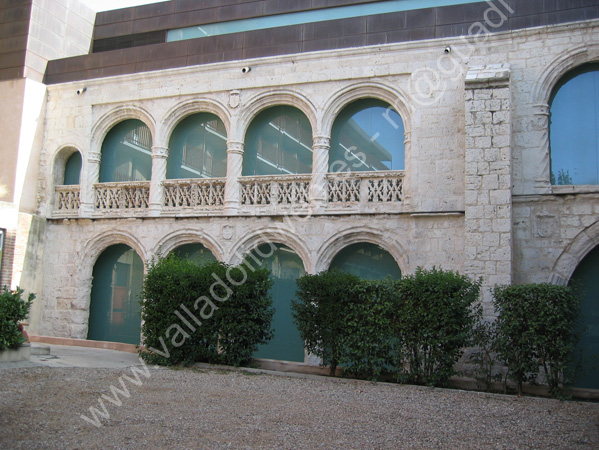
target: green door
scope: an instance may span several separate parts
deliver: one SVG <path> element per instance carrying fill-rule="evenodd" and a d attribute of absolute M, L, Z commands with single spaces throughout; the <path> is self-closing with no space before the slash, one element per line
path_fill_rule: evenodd
<path fill-rule="evenodd" d="M 91 340 L 109 341 L 136 344 L 140 344 L 140 334 L 141 318 L 139 298 L 143 281 L 143 262 L 134 250 L 123 244 L 118 244 L 107 248 L 100 256 L 94 265 L 90 309 L 88 334 L 87 338 Z"/>
<path fill-rule="evenodd" d="M 599 247 L 597 247 L 584 258 L 575 271 L 569 283 L 575 286 L 579 285 L 582 291 L 582 295 L 580 307 L 581 311 L 581 330 L 580 339 L 574 356 L 576 361 L 581 358 L 581 367 L 577 370 L 574 382 L 574 387 L 599 389 Z"/>
<path fill-rule="evenodd" d="M 253 357 L 260 358 L 304 362 L 304 344 L 293 321 L 291 309 L 291 301 L 295 296 L 297 287 L 296 280 L 305 274 L 303 263 L 297 254 L 287 246 L 280 244 L 263 244 L 252 254 L 271 271 L 274 281 L 271 291 L 275 313 L 273 318 L 274 338 L 266 344 L 259 347 Z M 260 255 L 270 255 L 265 257 Z"/>

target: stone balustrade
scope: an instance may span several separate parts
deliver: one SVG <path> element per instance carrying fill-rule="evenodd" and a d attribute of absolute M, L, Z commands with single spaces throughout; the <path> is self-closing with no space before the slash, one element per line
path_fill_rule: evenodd
<path fill-rule="evenodd" d="M 232 212 L 225 210 L 225 195 L 226 178 L 162 180 L 163 198 L 159 214 L 164 216 L 217 214 L 222 215 L 244 215 L 279 214 L 307 211 L 312 205 L 313 186 L 311 174 L 295 175 L 249 176 L 239 177 L 240 204 L 239 210 Z M 324 195 L 318 196 L 326 199 L 322 212 L 339 213 L 391 213 L 400 211 L 403 201 L 404 171 L 328 173 L 324 186 Z M 93 215 L 105 217 L 149 214 L 150 204 L 150 181 L 138 182 L 99 183 L 94 185 L 95 199 L 95 209 Z M 78 217 L 80 208 L 79 186 L 56 186 L 53 217 Z"/>

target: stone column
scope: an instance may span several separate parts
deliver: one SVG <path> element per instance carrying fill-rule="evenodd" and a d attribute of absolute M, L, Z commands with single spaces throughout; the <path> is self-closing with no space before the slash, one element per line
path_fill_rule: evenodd
<path fill-rule="evenodd" d="M 94 185 L 99 182 L 99 177 L 101 158 L 101 152 L 89 152 L 87 158 L 81 179 L 80 186 L 80 193 L 81 199 L 79 216 L 88 218 L 92 216 L 95 210 L 95 206 L 96 198 Z"/>
<path fill-rule="evenodd" d="M 405 165 L 404 169 L 403 190 L 403 206 L 405 212 L 411 209 L 411 176 L 412 172 L 411 157 L 411 131 L 406 131 L 404 137 L 404 153 Z"/>
<path fill-rule="evenodd" d="M 316 136 L 313 140 L 313 160 L 312 175 L 310 187 L 310 201 L 312 208 L 317 210 L 326 206 L 327 200 L 327 183 L 326 174 L 328 173 L 329 161 L 330 137 L 326 136 Z"/>
<path fill-rule="evenodd" d="M 534 122 L 532 126 L 531 133 L 536 141 L 540 143 L 542 158 L 539 162 L 543 170 L 539 171 L 536 167 L 534 181 L 535 192 L 542 194 L 551 193 L 552 188 L 550 180 L 550 176 L 551 166 L 549 150 L 549 128 L 550 108 L 548 104 L 538 104 L 533 106 L 533 114 Z"/>
<path fill-rule="evenodd" d="M 164 189 L 163 182 L 166 178 L 168 153 L 169 153 L 168 147 L 160 146 L 152 146 L 152 171 L 149 198 L 149 216 L 159 216 L 164 200 Z"/>
<path fill-rule="evenodd" d="M 508 65 L 488 65 L 490 66 L 471 68 L 466 77 L 465 106 L 465 133 L 466 137 L 465 156 L 465 265 L 466 273 L 473 278 L 483 277 L 483 310 L 486 318 L 494 315 L 491 303 L 491 289 L 496 285 L 510 284 L 512 280 L 512 229 L 512 178 L 510 80 L 510 70 Z"/>
<path fill-rule="evenodd" d="M 225 187 L 225 196 L 224 203 L 226 215 L 227 214 L 235 215 L 239 209 L 241 201 L 241 187 L 238 179 L 242 174 L 244 147 L 244 143 L 239 141 L 227 141 L 227 177 Z"/>

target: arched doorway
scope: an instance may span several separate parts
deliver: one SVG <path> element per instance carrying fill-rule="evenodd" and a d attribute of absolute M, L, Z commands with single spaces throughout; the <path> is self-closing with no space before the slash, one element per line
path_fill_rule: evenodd
<path fill-rule="evenodd" d="M 295 296 L 297 287 L 296 280 L 305 274 L 304 266 L 300 257 L 291 249 L 284 244 L 263 244 L 253 251 L 246 259 L 246 264 L 256 268 L 256 260 L 271 271 L 274 281 L 271 291 L 275 313 L 273 319 L 274 337 L 270 342 L 259 347 L 253 357 L 271 359 L 304 362 L 304 344 L 293 320 L 291 309 L 291 301 Z"/>
<path fill-rule="evenodd" d="M 180 258 L 186 258 L 190 260 L 203 265 L 207 263 L 216 261 L 216 259 L 212 252 L 203 245 L 199 243 L 192 243 L 190 244 L 185 244 L 178 247 L 173 250 L 174 255 Z"/>
<path fill-rule="evenodd" d="M 580 339 L 574 355 L 576 361 L 581 356 L 581 368 L 577 370 L 574 382 L 574 387 L 599 389 L 599 271 L 599 247 L 596 247 L 585 257 L 577 267 L 570 280 L 570 286 L 580 286 L 582 293 L 580 306 L 581 328 Z"/>
<path fill-rule="evenodd" d="M 401 279 L 401 272 L 397 263 L 391 254 L 376 244 L 365 242 L 361 242 L 347 246 L 337 253 L 329 266 L 355 275 L 364 279 L 375 280 L 380 280 L 388 276 L 394 279 Z"/>
<path fill-rule="evenodd" d="M 136 252 L 128 246 L 123 244 L 118 244 L 109 247 L 101 254 L 94 265 L 89 318 L 88 339 L 94 340 L 120 342 L 134 344 L 140 344 L 141 309 L 139 297 L 143 282 L 144 268 L 142 260 Z"/>

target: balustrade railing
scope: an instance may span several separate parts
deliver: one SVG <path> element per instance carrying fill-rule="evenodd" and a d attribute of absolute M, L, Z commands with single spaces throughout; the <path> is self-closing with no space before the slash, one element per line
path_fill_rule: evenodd
<path fill-rule="evenodd" d="M 285 205 L 300 206 L 308 204 L 310 200 L 309 196 L 311 175 L 275 175 L 277 176 L 243 177 L 239 179 L 241 187 L 241 206 Z"/>
<path fill-rule="evenodd" d="M 350 172 L 348 173 L 336 173 L 327 175 L 328 193 L 328 201 L 331 203 L 397 203 L 403 201 L 403 184 L 404 172 Z"/>
<path fill-rule="evenodd" d="M 164 206 L 169 209 L 178 208 L 190 208 L 219 207 L 223 206 L 224 202 L 225 178 L 217 179 L 192 179 L 166 180 L 163 182 L 164 190 Z"/>
<path fill-rule="evenodd" d="M 403 201 L 404 171 L 379 172 L 328 173 L 322 189 L 326 190 L 327 204 L 318 206 L 324 208 L 321 212 L 329 211 L 334 214 L 354 212 L 376 213 L 397 212 Z M 284 213 L 296 208 L 301 212 L 310 207 L 311 174 L 296 175 L 252 176 L 239 177 L 239 214 L 261 214 Z M 225 190 L 226 178 L 212 178 L 210 179 L 180 179 L 163 181 L 163 192 L 162 212 L 168 215 L 181 211 L 185 215 L 208 213 L 220 214 L 224 209 Z M 96 213 L 104 215 L 113 212 L 118 215 L 122 212 L 144 214 L 149 208 L 150 182 L 123 182 L 101 183 L 94 185 Z M 80 186 L 56 186 L 53 215 L 57 217 L 78 216 L 81 203 L 80 194 Z"/>
<path fill-rule="evenodd" d="M 147 209 L 149 205 L 149 196 L 150 182 L 144 181 L 142 182 L 126 182 L 102 183 L 94 185 L 96 196 L 96 210 L 101 211 L 132 210 L 138 210 Z"/>
<path fill-rule="evenodd" d="M 55 187 L 55 194 L 54 215 L 78 215 L 80 204 L 80 185 L 59 185 Z"/>

